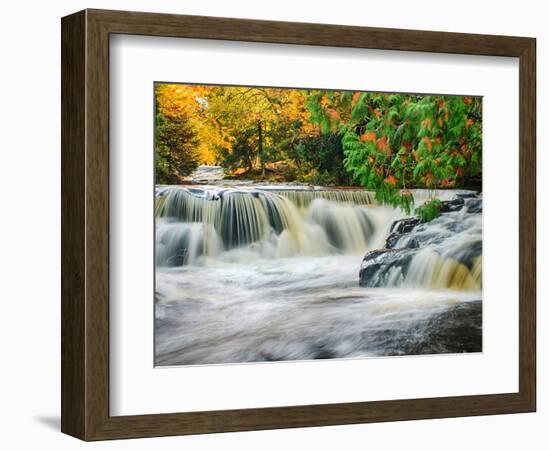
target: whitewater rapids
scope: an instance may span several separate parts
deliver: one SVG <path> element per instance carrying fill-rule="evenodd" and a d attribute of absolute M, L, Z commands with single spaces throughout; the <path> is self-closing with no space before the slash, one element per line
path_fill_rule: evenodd
<path fill-rule="evenodd" d="M 399 284 L 379 287 L 359 287 L 358 275 L 365 252 L 382 247 L 394 221 L 402 217 L 401 211 L 375 204 L 372 194 L 362 191 L 306 191 L 270 189 L 247 191 L 200 188 L 160 188 L 157 193 L 155 329 L 155 362 L 156 366 L 343 358 L 481 351 L 481 286 L 447 289 L 420 282 L 401 288 Z M 469 217 L 472 228 L 463 229 L 465 239 L 472 239 L 472 229 L 481 232 L 481 214 Z M 450 232 L 437 223 L 427 231 L 438 236 Z M 440 245 L 440 240 L 430 237 L 429 244 Z M 445 191 L 440 197 L 452 197 L 454 192 Z M 414 195 L 421 201 L 425 193 L 418 192 Z M 425 260 L 424 272 L 431 261 Z"/>

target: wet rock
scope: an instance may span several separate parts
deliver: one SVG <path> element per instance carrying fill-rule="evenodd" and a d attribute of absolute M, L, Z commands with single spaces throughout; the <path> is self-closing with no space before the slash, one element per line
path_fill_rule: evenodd
<path fill-rule="evenodd" d="M 401 276 L 405 277 L 408 271 L 410 263 L 415 252 L 413 249 L 382 249 L 368 252 L 363 259 L 359 275 L 359 284 L 363 287 L 376 287 L 386 285 L 385 279 L 393 273 L 399 272 Z"/>
<path fill-rule="evenodd" d="M 480 229 L 471 226 L 480 219 L 473 218 L 473 214 L 479 214 L 482 210 L 482 199 L 475 194 L 464 194 L 470 196 L 441 202 L 442 208 L 442 215 L 430 222 L 424 223 L 417 217 L 411 217 L 393 221 L 391 228 L 383 249 L 372 251 L 366 254 L 362 262 L 359 275 L 359 286 L 368 287 L 399 286 L 408 276 L 412 258 L 425 249 L 430 249 L 432 257 L 428 257 L 429 262 L 422 262 L 423 269 L 415 271 L 412 279 L 414 283 L 428 282 L 432 270 L 438 271 L 443 260 L 448 260 L 451 268 L 454 262 L 464 265 L 470 271 L 478 271 L 479 259 L 482 254 L 482 246 L 481 235 L 476 239 Z M 460 245 L 455 244 L 452 237 L 471 229 L 473 234 Z M 427 263 L 430 267 L 424 267 Z"/>
<path fill-rule="evenodd" d="M 465 201 L 465 203 L 466 209 L 468 213 L 482 213 L 482 199 L 480 198 L 470 198 Z"/>
<path fill-rule="evenodd" d="M 403 242 L 402 238 L 404 234 L 412 232 L 421 222 L 419 218 L 415 217 L 406 218 L 394 221 L 390 229 L 390 233 L 386 239 L 385 248 L 394 249 L 399 244 L 399 248 L 419 248 L 421 243 L 416 238 L 412 238 Z M 441 201 L 441 213 L 455 212 L 460 210 L 465 206 L 468 213 L 482 213 L 482 199 L 478 197 L 476 193 L 467 193 L 465 194 L 457 194 L 457 199 Z M 456 222 L 457 229 L 452 231 L 460 231 L 460 223 Z"/>
<path fill-rule="evenodd" d="M 456 199 L 444 201 L 441 202 L 441 206 L 440 211 L 442 213 L 452 212 L 460 210 L 464 205 L 464 199 L 462 198 L 456 198 Z"/>
<path fill-rule="evenodd" d="M 433 317 L 428 323 L 425 338 L 425 342 L 416 349 L 416 353 L 447 353 L 478 352 L 482 352 L 482 303 L 480 299 L 479 301 L 468 302 L 459 304 L 440 314 Z"/>
<path fill-rule="evenodd" d="M 475 198 L 479 196 L 479 193 L 477 192 L 469 192 L 467 193 L 457 193 L 456 196 L 458 198 L 464 199 Z"/>
<path fill-rule="evenodd" d="M 454 249 L 454 251 L 449 252 L 447 256 L 463 264 L 471 271 L 474 267 L 478 258 L 482 255 L 482 240 L 480 239 L 478 240 L 474 240 L 464 245 L 458 247 Z"/>
<path fill-rule="evenodd" d="M 402 329 L 391 328 L 372 331 L 363 336 L 366 346 L 373 352 L 379 356 L 411 355 L 428 354 L 482 352 L 482 303 L 480 299 L 455 305 Z"/>
<path fill-rule="evenodd" d="M 386 240 L 385 248 L 390 249 L 394 249 L 398 248 L 419 248 L 419 243 L 416 238 L 412 237 L 404 241 L 400 238 L 409 233 L 392 232 Z"/>
<path fill-rule="evenodd" d="M 390 233 L 386 240 L 385 247 L 389 249 L 395 248 L 398 242 L 403 235 L 413 230 L 417 225 L 421 223 L 420 219 L 415 217 L 408 218 L 397 220 L 393 222 L 390 228 Z M 415 239 L 411 239 L 406 247 L 407 248 L 418 248 L 418 243 Z"/>
<path fill-rule="evenodd" d="M 406 233 L 410 232 L 413 228 L 421 222 L 419 218 L 415 217 L 406 218 L 397 220 L 392 223 L 390 230 L 390 232 L 402 233 Z"/>

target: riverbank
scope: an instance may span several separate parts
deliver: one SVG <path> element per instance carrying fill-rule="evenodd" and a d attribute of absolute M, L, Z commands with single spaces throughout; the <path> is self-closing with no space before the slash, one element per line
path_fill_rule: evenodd
<path fill-rule="evenodd" d="M 361 186 L 351 184 L 347 185 L 328 183 L 319 184 L 319 179 L 316 184 L 313 180 L 307 181 L 298 181 L 292 177 L 288 177 L 285 172 L 276 166 L 271 167 L 267 167 L 267 172 L 258 171 L 250 172 L 242 171 L 234 172 L 228 171 L 221 166 L 201 165 L 190 175 L 181 179 L 182 185 L 206 185 L 208 184 L 222 186 L 263 185 L 267 185 L 294 186 L 298 188 L 312 188 L 345 190 L 349 189 L 354 190 L 360 190 L 365 188 Z M 460 185 L 439 190 L 449 190 L 453 191 L 460 190 L 482 192 L 482 175 L 465 178 Z M 426 187 L 421 185 L 412 185 L 408 188 L 419 190 L 426 190 Z"/>

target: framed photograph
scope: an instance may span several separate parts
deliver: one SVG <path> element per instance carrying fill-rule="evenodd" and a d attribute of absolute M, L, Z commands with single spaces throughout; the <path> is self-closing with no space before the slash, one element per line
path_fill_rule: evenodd
<path fill-rule="evenodd" d="M 62 18 L 62 431 L 84 441 L 527 412 L 536 409 L 535 38 L 528 38 L 98 10 L 87 10 Z"/>

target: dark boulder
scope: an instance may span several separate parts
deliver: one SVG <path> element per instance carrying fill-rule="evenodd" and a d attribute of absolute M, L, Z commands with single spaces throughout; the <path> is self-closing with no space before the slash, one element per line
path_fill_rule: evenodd
<path fill-rule="evenodd" d="M 410 217 L 408 218 L 400 219 L 393 222 L 390 228 L 390 233 L 386 240 L 385 247 L 389 249 L 395 248 L 398 242 L 402 235 L 408 233 L 414 229 L 414 227 L 421 223 L 420 219 L 416 217 Z M 407 247 L 410 248 L 417 248 L 418 244 L 413 239 Z"/>
<path fill-rule="evenodd" d="M 382 249 L 368 252 L 363 259 L 359 275 L 359 285 L 365 287 L 378 287 L 386 285 L 386 280 L 390 272 L 400 271 L 404 278 L 408 271 L 410 263 L 415 252 L 413 249 Z"/>
<path fill-rule="evenodd" d="M 482 352 L 482 303 L 480 299 L 455 305 L 422 320 L 405 324 L 399 328 L 380 328 L 363 334 L 364 345 L 378 356 L 412 355 L 431 354 Z"/>
<path fill-rule="evenodd" d="M 459 210 L 464 206 L 464 202 L 465 203 L 463 198 L 456 198 L 456 199 L 444 201 L 441 202 L 440 213 L 454 212 Z"/>
<path fill-rule="evenodd" d="M 464 214 L 477 214 L 482 212 L 482 199 L 475 193 L 457 194 L 457 198 L 441 202 L 441 216 L 430 222 L 423 223 L 418 217 L 410 217 L 397 220 L 392 223 L 384 248 L 368 252 L 363 259 L 359 275 L 359 285 L 366 287 L 377 287 L 398 285 L 400 281 L 406 278 L 412 258 L 422 249 L 429 247 L 436 253 L 443 257 L 452 259 L 465 265 L 469 270 L 473 269 L 482 253 L 482 245 L 481 238 L 468 240 L 464 245 L 450 247 L 444 243 L 451 237 L 472 227 L 472 221 L 466 220 Z M 474 233 L 478 232 L 473 228 Z"/>
<path fill-rule="evenodd" d="M 410 217 L 408 218 L 400 219 L 393 222 L 390 229 L 390 232 L 405 233 L 411 232 L 413 228 L 421 222 L 419 218 L 415 217 Z"/>
<path fill-rule="evenodd" d="M 402 237 L 407 235 L 408 233 L 393 232 L 386 238 L 385 248 L 389 249 L 404 248 L 419 248 L 419 243 L 417 239 L 412 237 L 404 242 L 400 240 Z"/>
<path fill-rule="evenodd" d="M 465 203 L 466 209 L 468 213 L 482 213 L 482 199 L 480 198 L 470 198 L 465 201 Z"/>
<path fill-rule="evenodd" d="M 479 196 L 479 193 L 477 192 L 467 192 L 465 193 L 457 193 L 456 196 L 458 198 L 464 199 L 475 198 Z"/>

